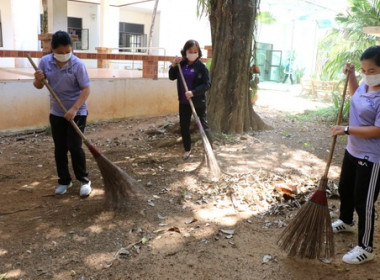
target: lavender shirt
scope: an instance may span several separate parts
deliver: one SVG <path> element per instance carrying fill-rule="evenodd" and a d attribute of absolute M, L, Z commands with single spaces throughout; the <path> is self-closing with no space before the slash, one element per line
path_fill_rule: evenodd
<path fill-rule="evenodd" d="M 380 127 L 380 91 L 371 92 L 367 92 L 368 86 L 363 82 L 362 82 L 351 99 L 349 125 L 354 127 L 357 126 L 375 126 Z M 349 135 L 348 139 L 347 150 L 350 154 L 357 158 L 363 159 L 365 158 L 374 163 L 380 162 L 380 138 L 374 138 L 370 139 Z"/>
<path fill-rule="evenodd" d="M 195 71 L 194 70 L 194 66 L 192 65 L 185 64 L 184 66 L 183 64 L 182 71 L 189 91 L 191 91 L 193 88 L 193 82 L 196 75 Z M 180 84 L 179 91 L 179 102 L 182 104 L 189 104 L 189 102 L 186 97 L 185 92 L 186 92 L 183 84 L 181 78 L 180 81 L 179 86 Z"/>
<path fill-rule="evenodd" d="M 50 54 L 42 57 L 38 68 L 43 71 L 50 85 L 67 110 L 72 107 L 80 95 L 82 88 L 89 86 L 90 82 L 85 66 L 80 59 L 73 55 L 71 57 L 69 61 L 61 68 L 58 65 L 54 59 L 53 54 Z M 50 113 L 57 116 L 63 117 L 64 113 L 54 98 L 51 95 L 50 102 Z M 87 102 L 86 102 L 78 109 L 77 115 L 81 115 L 84 116 L 88 114 Z"/>

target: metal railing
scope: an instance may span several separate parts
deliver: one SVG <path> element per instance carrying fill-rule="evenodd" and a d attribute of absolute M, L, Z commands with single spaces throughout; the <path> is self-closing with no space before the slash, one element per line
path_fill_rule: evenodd
<path fill-rule="evenodd" d="M 141 55 L 145 56 L 149 55 L 161 55 L 166 56 L 166 48 L 160 47 L 140 47 L 136 46 L 134 47 L 126 47 L 112 48 L 111 47 L 112 51 L 116 51 L 116 53 L 123 53 L 125 52 L 122 52 L 127 50 L 131 55 Z M 130 70 L 141 70 L 142 68 L 142 61 L 136 60 L 130 60 L 125 61 L 117 60 L 113 60 L 110 62 L 114 65 L 121 65 L 121 69 Z M 159 61 L 159 72 L 161 73 L 165 73 L 168 69 L 167 61 Z M 153 54 L 153 53 L 150 51 L 156 51 L 158 52 Z M 141 50 L 145 50 L 142 53 Z M 160 54 L 160 52 L 164 52 L 162 53 Z M 120 69 L 120 67 L 117 68 Z"/>

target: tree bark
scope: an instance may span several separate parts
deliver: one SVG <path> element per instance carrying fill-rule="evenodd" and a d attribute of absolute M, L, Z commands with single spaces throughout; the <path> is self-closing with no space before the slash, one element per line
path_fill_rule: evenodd
<path fill-rule="evenodd" d="M 154 8 L 152 14 L 152 19 L 150 29 L 148 41 L 148 48 L 149 46 L 147 53 L 149 54 L 151 53 L 151 49 L 150 49 L 153 45 L 152 38 L 153 40 L 153 35 L 155 23 L 155 19 L 156 17 L 158 4 L 159 0 L 156 0 L 155 3 Z"/>
<path fill-rule="evenodd" d="M 240 133 L 255 130 L 261 130 L 269 128 L 254 111 L 250 100 L 249 87 L 250 76 L 249 71 L 252 52 L 252 44 L 254 28 L 254 23 L 256 15 L 256 0 L 210 0 L 210 19 L 213 53 L 212 63 L 210 73 L 212 81 L 212 86 L 208 93 L 208 120 L 213 131 L 227 133 Z"/>

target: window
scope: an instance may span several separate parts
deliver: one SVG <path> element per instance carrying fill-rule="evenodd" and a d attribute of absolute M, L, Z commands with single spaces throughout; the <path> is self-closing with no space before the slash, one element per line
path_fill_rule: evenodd
<path fill-rule="evenodd" d="M 120 49 L 120 51 L 131 52 L 146 52 L 146 49 L 139 49 L 139 47 L 146 47 L 147 45 L 147 36 L 144 32 L 144 25 L 140 24 L 137 24 L 121 22 L 119 24 L 119 47 L 122 48 L 130 48 L 128 49 Z"/>
<path fill-rule="evenodd" d="M 2 30 L 2 26 L 1 17 L 1 12 L 0 14 L 0 47 L 3 47 Z"/>
<path fill-rule="evenodd" d="M 68 33 L 73 36 L 73 49 L 76 50 L 88 50 L 89 48 L 89 30 L 87 29 L 82 29 L 82 18 L 80 18 L 68 17 Z"/>

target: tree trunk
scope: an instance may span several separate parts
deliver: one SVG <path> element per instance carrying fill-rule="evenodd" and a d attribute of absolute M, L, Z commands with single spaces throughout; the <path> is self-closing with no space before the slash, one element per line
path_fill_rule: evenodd
<path fill-rule="evenodd" d="M 41 28 L 42 32 L 40 33 L 44 34 L 48 33 L 48 7 L 47 0 L 42 0 L 43 13 L 42 20 L 42 24 Z"/>
<path fill-rule="evenodd" d="M 252 52 L 252 44 L 254 28 L 254 23 L 256 15 L 256 0 L 210 0 L 210 18 L 213 54 L 212 63 L 210 73 L 212 80 L 212 86 L 208 93 L 208 118 L 210 125 L 214 132 L 233 133 L 240 133 L 252 130 L 260 130 L 269 128 L 254 111 L 250 100 L 249 87 L 250 76 L 249 71 Z"/>
<path fill-rule="evenodd" d="M 152 19 L 150 29 L 148 41 L 148 48 L 149 46 L 147 53 L 150 54 L 151 52 L 150 48 L 153 46 L 153 41 L 152 43 L 154 28 L 156 15 L 157 13 L 157 9 L 159 0 L 156 0 L 155 3 L 152 15 Z"/>

